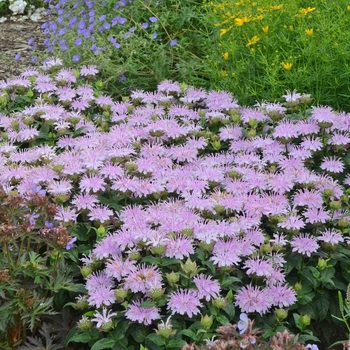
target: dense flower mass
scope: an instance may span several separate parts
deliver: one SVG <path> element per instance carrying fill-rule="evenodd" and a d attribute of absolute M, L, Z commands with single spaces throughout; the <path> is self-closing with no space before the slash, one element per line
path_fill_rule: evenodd
<path fill-rule="evenodd" d="M 128 100 L 115 101 L 89 85 L 89 79 L 97 74 L 97 67 L 87 66 L 74 73 L 62 67 L 58 59 L 50 59 L 45 63 L 44 70 L 28 70 L 15 80 L 0 81 L 1 97 L 12 103 L 23 93 L 34 90 L 38 95 L 23 109 L 0 114 L 0 125 L 3 139 L 0 149 L 1 172 L 0 178 L 4 191 L 9 194 L 15 191 L 24 196 L 39 192 L 56 203 L 55 222 L 68 227 L 88 224 L 96 236 L 96 242 L 90 254 L 82 259 L 82 273 L 86 278 L 87 304 L 96 311 L 92 320 L 101 331 L 113 326 L 113 319 L 123 317 L 130 321 L 148 326 L 158 319 L 183 316 L 196 319 L 210 307 L 224 308 L 228 303 L 246 313 L 265 314 L 275 308 L 287 308 L 297 302 L 298 293 L 288 285 L 288 274 L 285 270 L 287 252 L 293 255 L 295 266 L 320 254 L 324 247 L 328 253 L 341 244 L 348 244 L 341 229 L 348 224 L 341 207 L 346 200 L 345 189 L 350 181 L 340 174 L 349 168 L 341 153 L 336 157 L 313 157 L 329 145 L 318 137 L 320 117 L 316 108 L 309 119 L 290 117 L 288 109 L 278 108 L 284 119 L 278 123 L 269 117 L 269 105 L 259 104 L 254 108 L 244 108 L 227 92 L 207 92 L 170 81 L 162 82 L 155 92 L 134 91 Z M 333 140 L 336 135 L 350 133 L 350 124 L 333 117 L 332 126 L 322 130 L 322 139 Z M 85 237 L 77 228 L 75 237 L 67 243 L 66 249 L 72 251 Z M 38 216 L 32 212 L 29 223 L 34 226 Z"/>

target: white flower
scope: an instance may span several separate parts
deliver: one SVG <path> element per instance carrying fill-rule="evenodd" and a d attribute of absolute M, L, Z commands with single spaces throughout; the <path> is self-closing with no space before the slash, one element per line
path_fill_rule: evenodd
<path fill-rule="evenodd" d="M 22 0 L 19 0 L 12 2 L 9 7 L 9 8 L 13 13 L 14 15 L 19 14 L 23 14 L 25 9 L 27 5 L 27 2 Z"/>
<path fill-rule="evenodd" d="M 97 322 L 96 327 L 98 328 L 102 327 L 106 325 L 110 322 L 112 321 L 112 316 L 116 316 L 118 314 L 114 312 L 110 312 L 105 308 L 102 309 L 102 315 L 100 312 L 96 311 L 97 312 L 93 315 L 96 317 L 92 318 L 93 323 L 94 322 Z"/>
<path fill-rule="evenodd" d="M 306 349 L 317 350 L 319 350 L 318 346 L 314 344 L 308 344 L 306 347 Z"/>

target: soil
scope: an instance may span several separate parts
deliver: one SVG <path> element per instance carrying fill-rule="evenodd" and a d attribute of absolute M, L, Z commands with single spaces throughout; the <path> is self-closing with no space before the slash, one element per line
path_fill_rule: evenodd
<path fill-rule="evenodd" d="M 15 22 L 10 20 L 0 23 L 0 80 L 17 76 L 26 68 L 30 67 L 30 63 L 33 53 L 31 49 L 31 45 L 28 44 L 28 40 L 33 37 L 34 39 L 34 44 L 37 45 L 37 49 L 44 50 L 45 48 L 43 44 L 45 37 L 40 26 L 45 22 L 35 22 L 28 19 L 22 22 Z M 17 53 L 21 53 L 21 58 L 17 61 L 13 59 Z"/>

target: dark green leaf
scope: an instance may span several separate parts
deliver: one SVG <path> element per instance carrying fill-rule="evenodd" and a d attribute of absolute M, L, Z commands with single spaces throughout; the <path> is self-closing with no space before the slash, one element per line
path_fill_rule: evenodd
<path fill-rule="evenodd" d="M 329 308 L 329 298 L 328 294 L 324 293 L 326 294 L 320 294 L 315 297 L 313 302 L 316 307 L 318 314 L 318 319 L 321 321 L 326 318 Z"/>
<path fill-rule="evenodd" d="M 98 350 L 107 349 L 111 349 L 115 343 L 115 340 L 110 338 L 105 338 L 98 340 L 91 348 L 91 350 Z"/>
<path fill-rule="evenodd" d="M 195 341 L 197 340 L 197 336 L 196 333 L 195 333 L 191 330 L 187 329 L 183 329 L 178 333 L 184 335 Z"/>
<path fill-rule="evenodd" d="M 235 309 L 232 303 L 228 303 L 223 310 L 227 313 L 229 320 L 232 321 L 235 315 Z"/>
<path fill-rule="evenodd" d="M 186 343 L 184 340 L 180 339 L 172 339 L 168 342 L 167 347 L 168 348 L 174 348 L 179 349 L 183 347 Z"/>
<path fill-rule="evenodd" d="M 147 340 L 148 340 L 154 343 L 159 346 L 165 345 L 165 341 L 164 338 L 163 338 L 155 333 L 152 333 L 147 336 Z"/>

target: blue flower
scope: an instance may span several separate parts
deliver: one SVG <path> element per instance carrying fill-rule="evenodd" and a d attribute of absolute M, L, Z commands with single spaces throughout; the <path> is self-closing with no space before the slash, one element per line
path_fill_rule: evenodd
<path fill-rule="evenodd" d="M 83 42 L 82 38 L 77 38 L 74 43 L 75 46 L 80 46 Z"/>
<path fill-rule="evenodd" d="M 73 238 L 68 242 L 66 246 L 66 250 L 68 250 L 72 249 L 74 244 L 77 240 L 77 238 L 75 237 Z"/>
<path fill-rule="evenodd" d="M 240 316 L 240 320 L 237 325 L 238 330 L 239 328 L 240 334 L 244 334 L 248 328 L 249 324 L 249 320 L 247 314 L 245 313 L 241 313 Z"/>
<path fill-rule="evenodd" d="M 156 39 L 158 35 L 155 31 L 152 35 L 152 39 Z"/>
<path fill-rule="evenodd" d="M 145 30 L 146 29 L 149 27 L 149 23 L 148 22 L 144 22 L 143 24 L 142 22 L 142 26 Z"/>
<path fill-rule="evenodd" d="M 157 18 L 152 16 L 152 17 L 149 18 L 150 22 L 155 23 L 159 20 Z"/>
<path fill-rule="evenodd" d="M 17 53 L 14 58 L 14 60 L 19 60 L 21 58 L 21 54 L 19 53 Z"/>
<path fill-rule="evenodd" d="M 78 62 L 80 60 L 80 56 L 79 55 L 75 55 L 72 57 L 72 61 L 74 62 Z"/>
<path fill-rule="evenodd" d="M 177 45 L 178 41 L 175 39 L 174 39 L 170 41 L 170 46 L 173 46 Z"/>

